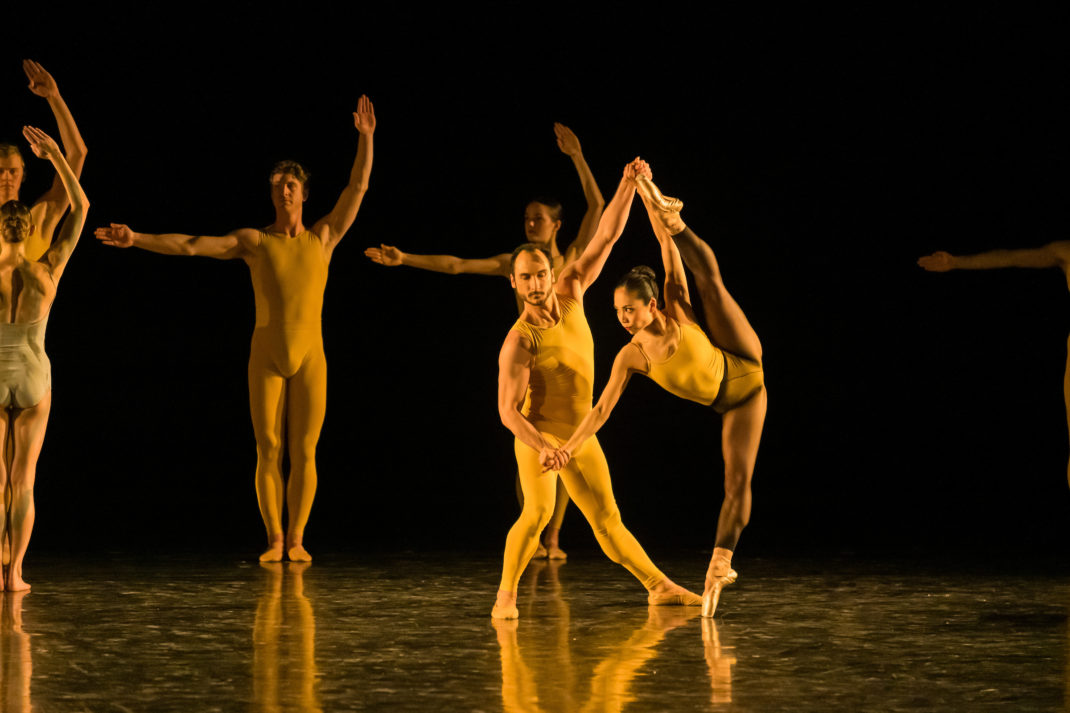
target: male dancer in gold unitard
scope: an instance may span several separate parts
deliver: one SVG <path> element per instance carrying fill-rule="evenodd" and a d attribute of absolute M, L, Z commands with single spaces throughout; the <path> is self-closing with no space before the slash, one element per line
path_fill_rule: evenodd
<path fill-rule="evenodd" d="M 577 236 L 562 255 L 558 247 L 557 237 L 562 225 L 560 203 L 546 198 L 532 200 L 525 208 L 524 229 L 527 242 L 533 243 L 548 253 L 555 273 L 559 274 L 581 255 L 594 234 L 604 208 L 604 199 L 585 159 L 577 136 L 570 128 L 560 123 L 554 123 L 554 131 L 560 151 L 571 158 L 581 182 L 587 205 Z M 469 259 L 448 255 L 429 255 L 406 253 L 394 246 L 382 244 L 378 248 L 372 247 L 365 250 L 365 255 L 378 264 L 390 267 L 403 265 L 431 271 L 452 274 L 475 274 L 507 277 L 511 274 L 512 256 L 508 252 L 485 258 Z M 559 547 L 559 534 L 570 499 L 562 481 L 558 480 L 556 502 L 554 512 L 542 535 L 535 558 L 566 559 L 566 553 Z M 523 507 L 523 492 L 517 476 L 516 484 L 518 499 Z M 523 312 L 523 301 L 517 298 L 518 311 Z"/>
<path fill-rule="evenodd" d="M 941 251 L 919 258 L 917 263 L 925 270 L 935 272 L 944 272 L 957 269 L 975 270 L 1017 267 L 1024 268 L 1057 268 L 1062 271 L 1070 288 L 1070 241 L 1057 241 L 1037 248 L 1010 250 L 996 250 L 973 255 L 954 255 Z M 1068 357 L 1064 377 L 1064 397 L 1066 408 L 1068 428 L 1070 428 L 1070 338 L 1067 339 Z M 1068 462 L 1067 477 L 1070 484 L 1070 462 Z"/>
<path fill-rule="evenodd" d="M 32 209 L 16 200 L 5 202 L 0 208 L 0 410 L 0 448 L 6 449 L 0 456 L 0 489 L 10 492 L 10 504 L 0 508 L 0 538 L 6 537 L 5 526 L 10 520 L 11 557 L 6 576 L 0 576 L 0 581 L 10 592 L 30 589 L 22 577 L 22 566 L 35 519 L 34 488 L 37 462 L 44 440 L 51 403 L 51 366 L 44 349 L 44 340 L 48 317 L 56 296 L 58 283 L 81 234 L 89 204 L 78 180 L 54 140 L 35 127 L 24 127 L 23 132 L 35 155 L 50 161 L 59 176 L 71 206 L 71 213 L 64 222 L 58 239 L 39 260 L 31 261 L 26 256 L 26 241 L 35 231 Z"/>
<path fill-rule="evenodd" d="M 322 302 L 332 252 L 354 221 L 368 187 L 373 157 L 373 134 L 376 124 L 372 102 L 363 95 L 353 116 L 360 139 L 349 182 L 331 212 L 306 229 L 301 212 L 307 196 L 307 171 L 294 161 L 277 163 L 270 177 L 272 199 L 276 214 L 275 222 L 263 229 L 241 228 L 221 237 L 136 233 L 122 223 L 96 229 L 96 237 L 108 245 L 140 248 L 168 255 L 199 255 L 223 259 L 241 258 L 249 265 L 254 289 L 256 322 L 251 343 L 248 371 L 251 415 L 257 446 L 256 489 L 261 513 L 267 530 L 268 548 L 260 557 L 260 561 L 307 561 L 311 559 L 302 542 L 317 483 L 315 451 L 324 419 L 326 404 L 326 369 L 321 330 Z M 281 469 L 284 433 L 291 467 L 289 478 L 284 490 Z M 289 514 L 285 537 L 282 522 L 284 491 Z"/>
<path fill-rule="evenodd" d="M 517 619 L 517 584 L 538 545 L 538 537 L 554 510 L 556 477 L 554 472 L 544 473 L 540 457 L 555 452 L 590 410 L 593 392 L 593 339 L 583 310 L 582 297 L 600 273 L 626 223 L 634 196 L 637 160 L 628 167 L 590 242 L 582 255 L 555 280 L 549 256 L 532 244 L 521 245 L 513 254 L 510 281 L 524 303 L 524 311 L 506 337 L 499 358 L 498 408 L 502 422 L 515 435 L 515 450 L 524 496 L 523 510 L 507 536 L 500 587 L 491 617 L 503 619 Z M 628 569 L 648 589 L 650 604 L 701 604 L 700 597 L 675 584 L 658 569 L 624 525 L 614 499 L 605 457 L 594 437 L 573 455 L 566 467 L 553 468 L 588 521 L 606 555 Z"/>

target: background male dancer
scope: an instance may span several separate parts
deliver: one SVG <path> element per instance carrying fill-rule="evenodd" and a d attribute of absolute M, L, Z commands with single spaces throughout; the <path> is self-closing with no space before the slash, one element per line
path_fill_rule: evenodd
<path fill-rule="evenodd" d="M 56 119 L 65 159 L 76 178 L 80 178 L 87 150 L 69 109 L 60 94 L 55 80 L 41 65 L 31 60 L 23 60 L 23 68 L 29 80 L 29 88 L 33 93 L 46 99 Z M 40 258 L 51 243 L 53 233 L 68 204 L 68 197 L 61 176 L 57 174 L 51 187 L 31 207 L 35 230 L 25 242 L 25 257 L 34 262 Z M 25 164 L 19 148 L 13 144 L 0 143 L 0 205 L 12 200 L 18 200 L 20 188 L 25 176 Z"/>
<path fill-rule="evenodd" d="M 322 344 L 321 315 L 329 263 L 333 251 L 354 221 L 368 187 L 373 157 L 372 139 L 376 124 L 372 102 L 363 95 L 353 116 L 360 138 L 349 181 L 332 211 L 308 229 L 303 223 L 303 204 L 307 197 L 307 171 L 294 161 L 278 163 L 270 175 L 272 201 L 276 212 L 275 222 L 262 230 L 243 228 L 220 237 L 136 233 L 122 223 L 96 229 L 96 237 L 108 245 L 140 248 L 168 255 L 200 255 L 222 259 L 242 258 L 250 267 L 254 291 L 256 314 L 248 371 L 251 415 L 257 446 L 256 489 L 261 513 L 267 532 L 268 548 L 260 557 L 261 561 L 280 561 L 284 555 L 295 562 L 312 559 L 301 543 L 317 485 L 315 453 L 326 409 L 326 363 Z M 287 438 L 291 474 L 284 490 L 281 469 L 284 434 Z M 282 521 L 284 491 L 289 514 L 284 540 Z"/>
<path fill-rule="evenodd" d="M 996 250 L 973 255 L 959 256 L 941 251 L 919 258 L 917 262 L 925 271 L 944 272 L 956 269 L 965 269 L 972 270 L 1016 267 L 1027 268 L 1058 268 L 1062 270 L 1070 288 L 1070 241 L 1057 241 L 1038 248 L 1009 250 Z M 1068 355 L 1064 379 L 1064 398 L 1066 407 L 1068 428 L 1070 428 L 1070 336 L 1067 345 Z M 1068 461 L 1067 476 L 1070 485 L 1070 461 Z"/>
<path fill-rule="evenodd" d="M 66 192 L 72 211 L 64 222 L 59 238 L 37 262 L 26 257 L 26 241 L 35 231 L 32 209 L 17 201 L 9 201 L 0 206 L 0 227 L 3 231 L 0 246 L 0 447 L 7 451 L 0 458 L 0 488 L 11 493 L 9 506 L 0 506 L 0 538 L 5 536 L 4 528 L 10 517 L 11 558 L 6 577 L 0 576 L 0 583 L 13 592 L 30 589 L 22 577 L 22 566 L 35 518 L 33 491 L 37 464 L 46 431 L 51 402 L 51 366 L 44 349 L 45 330 L 59 281 L 81 234 L 89 203 L 77 179 L 54 140 L 38 129 L 26 126 L 23 131 L 35 155 L 52 163 Z"/>
<path fill-rule="evenodd" d="M 604 199 L 583 155 L 579 140 L 570 128 L 560 123 L 554 123 L 554 129 L 559 149 L 571 158 L 579 176 L 587 204 L 587 208 L 576 237 L 562 255 L 557 244 L 557 236 L 562 224 L 560 203 L 547 198 L 533 200 L 525 208 L 524 228 L 526 239 L 548 253 L 557 274 L 577 259 L 583 252 L 597 228 L 604 206 Z M 377 248 L 367 248 L 364 254 L 378 264 L 389 266 L 405 265 L 422 269 L 451 274 L 479 274 L 507 277 L 511 274 L 512 256 L 509 252 L 482 259 L 467 259 L 449 255 L 425 255 L 406 253 L 394 246 L 382 244 Z M 543 532 L 535 557 L 548 557 L 552 559 L 566 559 L 566 553 L 559 547 L 559 534 L 569 502 L 569 497 L 562 481 L 558 480 L 554 513 Z M 523 491 L 518 477 L 516 481 L 517 496 L 522 507 L 524 500 Z M 517 298 L 518 311 L 523 311 L 523 301 Z"/>
<path fill-rule="evenodd" d="M 627 221 L 635 191 L 636 160 L 625 168 L 624 175 L 591 241 L 578 260 L 564 270 L 556 285 L 549 256 L 531 243 L 514 250 L 510 281 L 524 305 L 523 312 L 505 339 L 499 358 L 498 408 L 502 422 L 515 435 L 515 453 L 525 498 L 522 513 L 507 535 L 501 582 L 491 617 L 517 619 L 517 586 L 522 573 L 538 546 L 538 537 L 552 514 L 556 484 L 552 473 L 543 473 L 540 457 L 554 452 L 570 435 L 591 408 L 593 389 L 593 340 L 582 306 L 583 295 L 598 276 Z M 559 474 L 568 492 L 590 524 L 600 545 L 610 559 L 625 566 L 648 589 L 650 604 L 700 604 L 702 599 L 670 581 L 651 561 L 632 534 L 624 526 L 613 496 L 606 460 L 596 439 L 591 437 Z"/>

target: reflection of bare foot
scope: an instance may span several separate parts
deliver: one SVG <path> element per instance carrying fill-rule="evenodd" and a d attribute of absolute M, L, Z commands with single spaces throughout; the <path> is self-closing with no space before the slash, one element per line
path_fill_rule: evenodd
<path fill-rule="evenodd" d="M 687 228 L 680 215 L 684 203 L 680 199 L 664 196 L 653 182 L 644 176 L 638 176 L 636 180 L 637 190 L 645 204 L 651 209 L 650 214 L 663 225 L 670 235 L 675 235 Z"/>
<path fill-rule="evenodd" d="M 492 619 L 518 619 L 519 615 L 518 610 L 516 605 L 517 597 L 515 592 L 507 592 L 503 590 L 498 590 L 496 601 L 491 613 Z"/>
<path fill-rule="evenodd" d="M 280 536 L 269 538 L 269 544 L 268 549 L 263 552 L 259 558 L 259 562 L 280 562 L 283 558 L 283 538 Z"/>
<path fill-rule="evenodd" d="M 667 632 L 680 626 L 699 615 L 699 611 L 692 607 L 672 607 L 650 606 L 648 610 L 647 628 Z"/>
<path fill-rule="evenodd" d="M 666 578 L 648 592 L 648 603 L 653 606 L 698 606 L 702 604 L 702 598 Z"/>
<path fill-rule="evenodd" d="M 713 574 L 713 571 L 707 573 L 705 587 L 702 602 L 703 609 L 702 614 L 703 617 L 713 617 L 716 611 L 721 593 L 724 587 L 735 582 L 738 576 L 737 572 L 730 568 L 726 573 L 719 575 Z"/>
<path fill-rule="evenodd" d="M 306 551 L 300 543 L 295 543 L 287 549 L 287 556 L 291 562 L 311 562 L 312 558 L 310 554 Z"/>

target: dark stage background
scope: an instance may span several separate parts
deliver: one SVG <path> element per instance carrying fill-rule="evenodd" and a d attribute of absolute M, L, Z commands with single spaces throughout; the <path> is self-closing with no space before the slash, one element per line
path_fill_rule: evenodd
<path fill-rule="evenodd" d="M 716 247 L 728 284 L 764 341 L 770 410 L 754 483 L 754 516 L 741 544 L 749 554 L 837 551 L 869 556 L 896 553 L 1062 552 L 1068 544 L 1067 433 L 1061 390 L 1068 326 L 1066 283 L 1058 270 L 924 273 L 914 263 L 922 253 L 1033 246 L 1066 237 L 1066 18 L 913 11 L 730 16 L 678 11 L 674 20 L 502 5 L 492 14 L 456 10 L 424 15 L 241 3 L 181 15 L 133 5 L 76 17 L 21 18 L 0 55 L 1 137 L 14 141 L 25 122 L 56 132 L 47 104 L 27 91 L 19 60 L 34 57 L 54 74 L 90 148 L 83 181 L 92 202 L 89 223 L 59 292 L 47 334 L 55 384 L 52 418 L 39 468 L 34 551 L 214 549 L 257 553 L 263 535 L 253 491 L 254 448 L 244 379 L 254 307 L 246 265 L 105 248 L 94 241 L 91 228 L 116 220 L 143 231 L 214 234 L 272 221 L 266 175 L 275 160 L 297 158 L 313 171 L 306 223 L 328 212 L 347 177 L 358 142 L 350 114 L 362 92 L 372 96 L 378 117 L 371 188 L 354 226 L 333 257 L 324 313 L 330 403 L 319 451 L 320 486 L 306 540 L 312 552 L 397 548 L 499 548 L 516 513 L 512 438 L 498 420 L 495 403 L 497 349 L 517 313 L 505 280 L 382 268 L 361 253 L 381 241 L 411 251 L 483 256 L 507 251 L 523 240 L 521 213 L 531 195 L 553 193 L 566 204 L 561 249 L 573 238 L 585 205 L 571 162 L 554 146 L 553 121 L 571 125 L 608 200 L 625 163 L 637 154 L 651 161 L 659 185 L 686 201 L 685 220 Z M 722 491 L 718 417 L 636 378 L 601 436 L 625 521 L 653 553 L 710 547 Z M 610 308 L 613 280 L 638 262 L 658 266 L 656 244 L 637 201 L 631 223 L 585 303 L 596 341 L 598 391 L 625 337 Z M 594 548 L 593 538 L 574 510 L 562 543 L 566 549 Z M 42 162 L 32 159 L 24 197 L 37 197 L 52 179 Z"/>

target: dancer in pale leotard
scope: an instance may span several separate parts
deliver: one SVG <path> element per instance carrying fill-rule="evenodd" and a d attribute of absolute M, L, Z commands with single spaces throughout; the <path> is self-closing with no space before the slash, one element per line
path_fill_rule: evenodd
<path fill-rule="evenodd" d="M 30 589 L 23 577 L 22 566 L 35 519 L 33 490 L 37 463 L 45 435 L 51 402 L 51 369 L 44 347 L 45 328 L 60 278 L 81 234 L 89 204 L 77 178 L 55 142 L 38 128 L 25 127 L 23 132 L 35 155 L 51 161 L 64 187 L 72 211 L 62 224 L 59 237 L 36 262 L 27 259 L 25 242 L 35 231 L 32 209 L 16 200 L 9 201 L 0 206 L 0 353 L 0 444 L 7 451 L 0 458 L 0 489 L 10 489 L 10 502 L 0 510 L 0 539 L 5 536 L 5 526 L 10 527 L 11 557 L 5 576 L 0 576 L 0 583 L 13 592 Z"/>
<path fill-rule="evenodd" d="M 587 204 L 587 208 L 576 237 L 563 254 L 558 249 L 557 236 L 561 226 L 562 204 L 548 198 L 541 198 L 531 201 L 525 209 L 524 226 L 526 239 L 549 254 L 555 273 L 559 274 L 582 254 L 594 233 L 604 208 L 604 199 L 586 162 L 578 139 L 568 126 L 556 122 L 554 128 L 559 149 L 571 158 L 579 176 Z M 406 253 L 393 246 L 382 244 L 377 248 L 367 248 L 364 254 L 377 263 L 386 266 L 407 266 L 450 274 L 479 274 L 506 277 L 510 275 L 512 257 L 509 252 L 483 259 L 467 259 L 449 255 L 425 255 Z M 563 482 L 559 480 L 557 484 L 557 497 L 554 512 L 542 534 L 535 558 L 566 559 L 566 553 L 559 547 L 559 535 L 569 501 Z M 519 504 L 523 507 L 523 491 L 517 475 L 516 488 Z M 518 298 L 517 303 L 518 311 L 523 311 L 523 302 Z"/>
<path fill-rule="evenodd" d="M 975 270 L 1018 267 L 1023 268 L 1059 268 L 1063 273 L 1070 288 L 1070 241 L 1056 241 L 1038 248 L 1010 250 L 996 250 L 973 255 L 957 256 L 941 251 L 919 258 L 918 263 L 925 270 L 935 272 L 944 272 L 957 269 Z M 1064 377 L 1064 399 L 1066 408 L 1068 428 L 1070 428 L 1070 338 L 1067 340 L 1068 355 Z M 1070 461 L 1068 461 L 1067 476 L 1070 485 Z"/>
<path fill-rule="evenodd" d="M 557 467 L 569 461 L 605 423 L 633 373 L 645 374 L 672 394 L 707 405 L 722 415 L 722 447 L 725 466 L 725 497 L 720 510 L 714 551 L 708 568 L 703 599 L 703 616 L 714 616 L 722 589 L 738 577 L 731 565 L 732 555 L 750 516 L 752 477 L 767 405 L 760 341 L 745 316 L 724 285 L 712 249 L 686 226 L 680 217 L 681 201 L 662 196 L 652 182 L 646 163 L 639 165 L 637 184 L 659 242 L 666 275 L 664 310 L 658 307 L 658 289 L 651 268 L 637 268 L 620 280 L 613 298 L 620 323 L 635 337 L 617 355 L 609 380 L 597 404 L 560 449 L 543 457 L 547 467 Z M 709 338 L 696 322 L 687 285 L 683 261 L 692 270 L 704 309 Z"/>
<path fill-rule="evenodd" d="M 543 472 L 544 458 L 567 440 L 590 409 L 593 390 L 593 341 L 582 304 L 584 293 L 599 275 L 628 218 L 635 191 L 635 162 L 629 164 L 591 242 L 577 261 L 564 270 L 556 284 L 550 258 L 535 245 L 522 245 L 514 253 L 511 281 L 525 308 L 504 341 L 499 358 L 498 409 L 503 424 L 515 435 L 515 452 L 525 498 L 521 514 L 507 536 L 501 580 L 492 618 L 517 619 L 517 586 L 522 573 L 538 546 L 538 537 L 553 511 L 556 481 L 553 474 Z M 590 525 L 605 554 L 631 572 L 648 591 L 649 604 L 700 604 L 700 598 L 672 582 L 655 566 L 623 523 L 612 492 L 608 466 L 596 439 L 589 439 L 567 464 L 554 468 Z"/>
<path fill-rule="evenodd" d="M 248 376 L 251 415 L 257 447 L 256 492 L 269 543 L 260 561 L 311 560 L 302 543 L 317 484 L 315 452 L 326 410 L 326 364 L 322 344 L 321 314 L 328 267 L 333 251 L 354 221 L 368 186 L 372 164 L 372 138 L 376 123 L 371 101 L 363 95 L 352 118 L 360 137 L 348 184 L 331 212 L 307 229 L 303 222 L 303 203 L 307 197 L 307 171 L 294 161 L 278 163 L 270 175 L 272 201 L 276 212 L 275 222 L 263 229 L 240 229 L 221 237 L 136 233 L 120 223 L 97 229 L 96 237 L 109 245 L 140 248 L 169 255 L 201 255 L 221 259 L 242 258 L 250 268 L 255 298 L 256 322 L 251 343 Z M 287 438 L 290 474 L 284 488 L 281 471 L 284 433 Z M 284 537 L 282 518 L 285 493 L 289 517 Z"/>

